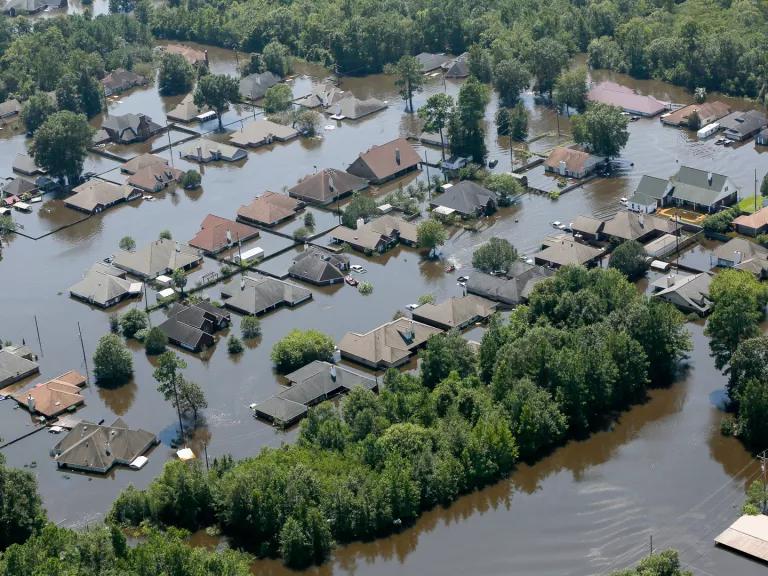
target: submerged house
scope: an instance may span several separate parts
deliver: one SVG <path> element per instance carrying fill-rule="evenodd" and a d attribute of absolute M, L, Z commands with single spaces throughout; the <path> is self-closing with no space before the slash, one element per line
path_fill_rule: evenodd
<path fill-rule="evenodd" d="M 134 72 L 122 68 L 118 68 L 106 75 L 101 81 L 106 96 L 110 96 L 128 90 L 137 86 L 142 86 L 148 83 L 147 78 Z"/>
<path fill-rule="evenodd" d="M 675 127 L 683 127 L 691 129 L 706 126 L 715 122 L 722 118 L 731 112 L 730 106 L 723 102 L 719 101 L 713 101 L 688 105 L 671 112 L 662 115 L 660 119 L 663 124 Z M 696 115 L 699 117 L 699 121 L 698 126 L 691 126 L 690 119 Z"/>
<path fill-rule="evenodd" d="M 374 184 L 379 184 L 398 177 L 418 168 L 422 160 L 420 156 L 405 138 L 399 138 L 387 143 L 373 147 L 361 154 L 347 169 L 349 173 L 369 181 Z"/>
<path fill-rule="evenodd" d="M 440 69 L 447 63 L 453 60 L 454 56 L 444 53 L 434 53 L 422 52 L 415 56 L 416 59 L 421 69 L 422 73 L 428 73 Z"/>
<path fill-rule="evenodd" d="M 271 72 L 267 71 L 262 73 L 257 73 L 251 74 L 241 79 L 239 83 L 239 91 L 242 99 L 253 101 L 263 98 L 269 88 L 281 82 L 281 78 Z"/>
<path fill-rule="evenodd" d="M 368 181 L 363 178 L 335 169 L 331 168 L 322 170 L 314 174 L 306 176 L 295 185 L 287 190 L 290 196 L 304 202 L 319 205 L 327 205 L 348 195 L 368 187 Z"/>
<path fill-rule="evenodd" d="M 261 315 L 282 306 L 296 306 L 312 298 L 312 291 L 294 284 L 266 276 L 261 277 L 243 276 L 238 284 L 232 284 L 222 287 L 221 294 L 224 302 L 224 306 L 244 315 Z"/>
<path fill-rule="evenodd" d="M 313 86 L 311 93 L 299 99 L 294 102 L 299 106 L 310 109 L 322 108 L 327 109 L 344 97 L 344 91 L 339 89 L 336 85 L 329 81 L 327 81 L 322 84 Z"/>
<path fill-rule="evenodd" d="M 216 254 L 226 249 L 259 236 L 259 231 L 255 228 L 245 224 L 211 214 L 208 214 L 204 219 L 197 234 L 189 241 L 189 245 L 199 249 L 208 254 Z"/>
<path fill-rule="evenodd" d="M 498 197 L 496 193 L 470 180 L 463 180 L 449 188 L 430 202 L 431 208 L 439 210 L 441 214 L 457 214 L 464 218 L 482 217 L 491 214 L 497 210 L 498 204 Z"/>
<path fill-rule="evenodd" d="M 199 107 L 194 104 L 194 94 L 190 93 L 184 97 L 180 103 L 166 115 L 168 120 L 185 123 L 189 123 L 195 121 L 201 121 L 215 118 L 217 114 L 206 107 Z"/>
<path fill-rule="evenodd" d="M 154 164 L 155 165 L 146 166 L 129 176 L 127 183 L 130 186 L 141 191 L 149 193 L 158 193 L 181 179 L 183 172 L 175 168 L 166 165 Z"/>
<path fill-rule="evenodd" d="M 301 203 L 294 199 L 286 195 L 268 191 L 257 197 L 251 203 L 240 207 L 237 212 L 237 220 L 250 224 L 261 226 L 272 227 L 293 217 L 302 209 Z"/>
<path fill-rule="evenodd" d="M 298 131 L 291 127 L 264 119 L 259 119 L 247 123 L 242 127 L 240 131 L 233 133 L 230 137 L 230 142 L 236 146 L 247 147 L 256 147 L 269 144 L 276 142 L 285 142 L 295 138 L 299 135 Z"/>
<path fill-rule="evenodd" d="M 752 214 L 743 214 L 733 220 L 732 224 L 737 233 L 754 237 L 768 232 L 768 207 L 764 207 Z"/>
<path fill-rule="evenodd" d="M 506 306 L 514 306 L 526 302 L 536 285 L 554 274 L 552 269 L 516 261 L 512 265 L 505 276 L 487 274 L 477 271 L 473 272 L 467 282 L 466 288 L 467 292 Z"/>
<path fill-rule="evenodd" d="M 111 307 L 127 298 L 140 295 L 143 288 L 143 283 L 126 280 L 126 272 L 117 268 L 100 263 L 96 263 L 87 273 L 84 278 L 69 288 L 70 295 L 89 304 L 105 308 Z"/>
<path fill-rule="evenodd" d="M 122 185 L 107 181 L 94 178 L 78 186 L 73 189 L 74 194 L 64 201 L 67 207 L 91 214 L 97 214 L 117 204 L 133 200 L 141 197 L 141 193 L 130 186 Z"/>
<path fill-rule="evenodd" d="M 768 249 L 760 245 L 745 239 L 736 237 L 721 245 L 716 248 L 713 253 L 717 267 L 734 268 L 748 271 L 752 273 L 761 280 L 768 275 Z"/>
<path fill-rule="evenodd" d="M 198 140 L 194 140 L 188 144 L 182 147 L 179 153 L 183 158 L 200 163 L 206 163 L 214 161 L 221 161 L 234 162 L 242 160 L 247 157 L 247 153 L 244 149 L 218 142 L 205 138 L 201 138 Z"/>
<path fill-rule="evenodd" d="M 629 210 L 640 213 L 651 214 L 658 208 L 664 205 L 668 196 L 672 192 L 672 187 L 669 180 L 647 175 L 643 175 L 639 183 L 632 196 L 628 199 L 627 206 Z"/>
<path fill-rule="evenodd" d="M 153 279 L 160 275 L 171 274 L 176 270 L 188 270 L 201 264 L 203 259 L 198 250 L 186 244 L 167 239 L 159 239 L 133 252 L 119 251 L 113 260 L 113 265 L 137 277 L 145 279 Z"/>
<path fill-rule="evenodd" d="M 330 285 L 344 282 L 345 273 L 349 268 L 349 259 L 345 254 L 332 252 L 313 246 L 296 256 L 288 272 L 291 277 L 317 285 Z"/>
<path fill-rule="evenodd" d="M 155 435 L 142 429 L 131 430 L 122 419 L 118 418 L 109 426 L 101 425 L 85 420 L 79 423 L 53 448 L 52 453 L 59 468 L 68 468 L 88 472 L 105 474 L 115 465 L 129 466 L 159 441 Z"/>
<path fill-rule="evenodd" d="M 349 244 L 352 248 L 362 252 L 371 253 L 382 253 L 399 243 L 411 246 L 417 245 L 417 229 L 415 225 L 400 218 L 386 215 L 375 219 L 367 223 L 359 223 L 357 229 L 352 229 L 345 226 L 338 226 L 330 232 L 332 242 Z"/>
<path fill-rule="evenodd" d="M 700 212 L 711 213 L 737 202 L 739 188 L 726 176 L 709 171 L 682 165 L 677 174 L 670 178 L 671 193 L 667 195 L 665 205 L 671 204 L 675 206 L 691 209 Z"/>
<path fill-rule="evenodd" d="M 587 95 L 588 101 L 598 102 L 618 107 L 629 114 L 646 117 L 653 117 L 663 112 L 668 108 L 668 104 L 659 100 L 652 96 L 638 94 L 632 89 L 610 81 L 605 81 L 598 83 L 591 87 Z"/>
<path fill-rule="evenodd" d="M 470 73 L 469 66 L 469 53 L 465 52 L 457 57 L 443 64 L 442 66 L 445 78 L 464 78 L 468 77 Z"/>
<path fill-rule="evenodd" d="M 551 244 L 535 254 L 534 259 L 535 263 L 542 266 L 548 266 L 552 268 L 557 268 L 570 265 L 594 266 L 604 254 L 604 250 L 590 246 L 574 241 L 565 239 Z"/>
<path fill-rule="evenodd" d="M 652 297 L 660 299 L 670 303 L 685 312 L 692 312 L 704 316 L 712 309 L 712 302 L 709 296 L 709 289 L 712 277 L 708 272 L 689 275 L 671 274 L 661 278 L 654 283 Z"/>
<path fill-rule="evenodd" d="M 387 103 L 375 98 L 370 98 L 362 100 L 349 93 L 340 98 L 333 104 L 328 107 L 328 112 L 331 113 L 331 118 L 338 120 L 346 119 L 351 120 L 358 120 L 387 108 Z"/>
<path fill-rule="evenodd" d="M 724 129 L 724 136 L 729 139 L 740 142 L 745 140 L 757 134 L 768 125 L 768 119 L 763 112 L 756 110 L 751 110 L 747 111 L 736 111 L 731 113 L 724 117 L 719 121 L 720 127 Z"/>
<path fill-rule="evenodd" d="M 21 113 L 22 107 L 21 103 L 17 100 L 13 98 L 9 98 L 0 104 L 0 119 L 4 119 L 12 117 Z"/>
<path fill-rule="evenodd" d="M 614 241 L 619 242 L 631 240 L 643 243 L 666 234 L 674 234 L 678 233 L 676 224 L 671 220 L 652 215 L 624 210 L 620 210 L 610 219 L 605 221 L 602 231 L 603 235 Z"/>
<path fill-rule="evenodd" d="M 545 171 L 553 173 L 562 176 L 574 178 L 583 178 L 591 174 L 601 165 L 606 161 L 604 157 L 596 156 L 584 151 L 572 148 L 556 147 L 550 153 L 544 163 Z"/>
<path fill-rule="evenodd" d="M 86 385 L 86 377 L 74 370 L 58 376 L 46 382 L 35 385 L 27 390 L 17 392 L 12 395 L 13 399 L 21 406 L 26 409 L 32 414 L 39 414 L 49 419 L 54 418 L 65 412 L 72 411 L 86 401 L 80 390 Z"/>
<path fill-rule="evenodd" d="M 109 116 L 103 121 L 101 128 L 106 134 L 110 141 L 121 144 L 128 144 L 136 142 L 144 141 L 163 131 L 163 127 L 152 121 L 150 117 L 142 113 L 136 114 L 129 113 L 129 114 Z"/>
<path fill-rule="evenodd" d="M 39 365 L 37 362 L 37 358 L 31 350 L 25 346 L 15 346 L 11 345 L 0 348 L 0 389 L 35 374 L 39 373 Z"/>
<path fill-rule="evenodd" d="M 171 308 L 168 318 L 158 327 L 167 337 L 169 342 L 180 347 L 195 353 L 215 345 L 215 332 L 227 327 L 230 322 L 230 315 L 225 311 L 205 302 L 190 305 L 176 304 Z"/>
<path fill-rule="evenodd" d="M 424 346 L 430 337 L 443 332 L 441 329 L 406 318 L 399 319 L 383 324 L 366 333 L 348 332 L 339 342 L 338 347 L 341 353 L 341 357 L 364 365 L 376 370 L 396 367 L 406 363 L 419 348 Z"/>
<path fill-rule="evenodd" d="M 413 320 L 436 327 L 442 330 L 449 330 L 453 329 L 462 330 L 476 323 L 487 320 L 494 312 L 497 305 L 491 301 L 476 295 L 469 295 L 461 297 L 452 297 L 438 304 L 428 303 L 419 306 L 412 311 Z"/>

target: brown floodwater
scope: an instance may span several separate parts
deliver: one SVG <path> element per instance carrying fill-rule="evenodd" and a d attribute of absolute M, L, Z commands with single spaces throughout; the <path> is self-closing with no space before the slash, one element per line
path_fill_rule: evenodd
<path fill-rule="evenodd" d="M 697 573 L 748 576 L 765 572 L 765 567 L 711 546 L 713 537 L 736 517 L 746 483 L 757 474 L 757 466 L 737 441 L 720 437 L 718 403 L 725 380 L 714 369 L 700 325 L 691 324 L 695 342 L 688 373 L 672 389 L 652 392 L 649 402 L 624 414 L 613 428 L 582 442 L 569 444 L 534 466 L 522 466 L 510 479 L 464 497 L 451 506 L 429 511 L 413 526 L 390 538 L 338 548 L 329 564 L 311 571 L 324 574 L 458 573 L 495 574 L 598 574 L 633 563 L 646 552 L 651 533 L 657 548 L 675 546 Z M 296 432 L 279 432 L 252 417 L 248 406 L 281 390 L 268 356 L 273 344 L 293 328 L 318 328 L 338 340 L 347 330 L 367 331 L 428 292 L 440 299 L 462 293 L 454 278 L 469 269 L 473 249 L 492 236 L 508 238 L 523 253 L 530 254 L 552 230 L 551 220 L 571 221 L 577 214 L 615 209 L 619 197 L 628 196 L 643 173 L 669 177 L 681 162 L 726 173 L 751 194 L 754 169 L 762 176 L 768 164 L 752 143 L 728 150 L 660 125 L 657 120 L 641 120 L 630 125 L 631 135 L 616 177 L 594 181 L 555 200 L 532 194 L 488 220 L 477 233 L 456 229 L 442 252 L 462 270 L 447 275 L 439 263 L 427 261 L 414 249 L 398 248 L 379 258 L 351 257 L 366 268 L 375 292 L 366 297 L 349 287 L 313 288 L 313 300 L 293 309 L 281 309 L 262 318 L 263 335 L 237 357 L 230 357 L 222 340 L 202 357 L 179 352 L 189 364 L 184 375 L 202 384 L 210 404 L 190 444 L 198 454 L 248 456 L 265 447 L 292 441 Z M 41 354 L 41 380 L 71 369 L 86 370 L 77 333 L 80 323 L 89 369 L 98 338 L 109 330 L 109 314 L 69 298 L 68 290 L 93 263 L 115 252 L 121 237 L 131 235 L 141 247 L 167 228 L 178 240 L 190 240 L 208 212 L 233 218 L 238 207 L 267 190 L 281 191 L 308 173 L 327 167 L 345 168 L 361 151 L 417 129 L 413 117 L 407 114 L 390 77 L 344 78 L 341 86 L 362 98 L 372 94 L 390 103 L 387 109 L 358 123 L 324 121 L 319 138 L 272 145 L 250 153 L 244 163 L 205 165 L 200 190 L 165 192 L 152 201 L 139 201 L 75 223 L 79 216 L 51 198 L 29 215 L 13 215 L 31 237 L 70 225 L 37 241 L 17 236 L 4 248 L 0 269 L 0 339 L 25 342 Z M 11 465 L 29 468 L 36 476 L 51 519 L 66 526 L 82 526 L 100 519 L 125 485 L 146 486 L 172 455 L 177 416 L 156 390 L 152 362 L 133 344 L 134 379 L 114 391 L 88 386 L 79 416 L 96 421 L 123 417 L 129 425 L 157 432 L 161 440 L 143 471 L 118 469 L 105 477 L 59 472 L 47 454 L 57 439 L 43 430 L 2 450 Z M 531 151 L 542 152 L 567 139 L 568 119 L 560 117 L 560 137 L 552 110 L 536 105 L 531 94 L 523 95 L 531 114 Z M 160 98 L 154 85 L 111 100 L 109 113 L 144 112 L 159 121 L 180 99 Z M 263 232 L 255 244 L 271 254 L 289 250 L 262 265 L 267 272 L 282 274 L 298 249 L 277 233 Z M 0 402 L 0 436 L 8 441 L 33 429 L 29 415 L 5 401 Z M 10 161 L 28 144 L 23 134 L 7 125 L 0 132 L 0 175 L 10 175 Z M 612 74 L 615 79 L 674 102 L 687 99 L 682 90 L 656 82 L 638 82 Z M 489 131 L 487 145 L 498 172 L 510 168 L 509 143 Z M 303 64 L 292 83 L 297 96 L 328 74 L 323 68 Z M 417 107 L 436 91 L 456 94 L 461 83 L 432 79 L 414 101 Z M 120 181 L 116 162 L 91 154 L 85 168 Z M 234 71 L 234 55 L 213 47 L 209 53 L 216 72 Z M 224 115 L 231 132 L 259 109 L 236 106 Z M 259 561 L 253 568 L 258 574 L 286 574 L 279 562 Z M 315 210 L 319 231 L 332 227 L 335 215 Z M 190 285 L 220 266 L 207 258 L 202 270 L 193 273 Z M 183 169 L 193 167 L 173 150 L 161 153 Z M 486 115 L 490 127 L 497 104 L 494 97 Z M 145 303 L 131 300 L 118 308 L 120 312 Z M 288 223 L 276 231 L 290 234 L 298 224 Z M 220 286 L 206 290 L 211 299 L 220 298 Z M 153 324 L 163 320 L 162 310 L 152 314 Z M 239 333 L 239 318 L 234 314 L 232 332 Z M 707 246 L 694 259 L 707 261 Z M 210 123 L 192 129 L 206 131 L 216 128 Z M 426 170 L 403 181 L 426 178 Z M 429 149 L 429 159 L 437 159 L 439 150 Z M 116 149 L 125 154 L 142 147 Z"/>

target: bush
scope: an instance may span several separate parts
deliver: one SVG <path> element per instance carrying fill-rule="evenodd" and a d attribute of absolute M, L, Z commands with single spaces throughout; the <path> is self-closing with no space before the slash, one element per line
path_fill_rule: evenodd
<path fill-rule="evenodd" d="M 358 290 L 360 294 L 365 295 L 370 295 L 373 291 L 374 287 L 373 287 L 372 283 L 371 283 L 367 281 L 362 281 L 358 286 Z"/>
<path fill-rule="evenodd" d="M 702 224 L 703 229 L 707 232 L 711 232 L 723 234 L 729 231 L 731 223 L 739 214 L 738 208 L 729 208 L 710 215 L 705 218 Z"/>
<path fill-rule="evenodd" d="M 316 330 L 312 329 L 304 331 L 295 329 L 275 344 L 271 353 L 271 358 L 278 371 L 282 373 L 291 372 L 315 360 L 331 361 L 335 348 L 333 340 L 328 336 Z"/>
<path fill-rule="evenodd" d="M 435 298 L 433 294 L 424 294 L 419 297 L 417 301 L 418 305 L 430 304 L 434 304 L 435 300 Z"/>
<path fill-rule="evenodd" d="M 193 189 L 199 187 L 201 182 L 201 176 L 199 172 L 195 170 L 187 170 L 182 176 L 180 180 L 181 186 L 185 189 Z"/>
<path fill-rule="evenodd" d="M 148 328 L 144 328 L 137 331 L 136 332 L 133 336 L 133 338 L 139 342 L 145 342 L 146 338 L 149 333 L 149 329 Z"/>
<path fill-rule="evenodd" d="M 233 334 L 229 338 L 227 344 L 229 354 L 239 354 L 243 352 L 244 348 L 241 340 Z"/>
<path fill-rule="evenodd" d="M 506 273 L 517 258 L 517 252 L 510 242 L 501 238 L 492 237 L 488 242 L 476 249 L 472 256 L 472 265 L 477 269 L 487 273 L 498 271 L 502 271 Z"/>
<path fill-rule="evenodd" d="M 133 338 L 138 331 L 148 327 L 149 320 L 147 314 L 143 311 L 137 308 L 133 308 L 121 317 L 120 318 L 119 322 L 123 335 L 127 338 Z"/>
<path fill-rule="evenodd" d="M 172 235 L 170 231 L 166 229 L 162 230 L 159 234 L 159 239 L 163 240 L 163 239 L 167 240 L 171 240 L 172 239 Z"/>
<path fill-rule="evenodd" d="M 241 326 L 241 334 L 244 339 L 251 339 L 259 337 L 261 334 L 261 329 L 260 320 L 255 316 L 249 316 L 242 317 Z"/>
<path fill-rule="evenodd" d="M 625 275 L 628 279 L 633 281 L 645 275 L 646 270 L 648 269 L 647 256 L 643 247 L 639 242 L 632 240 L 620 243 L 614 250 L 610 258 L 609 267 L 617 269 Z"/>
<path fill-rule="evenodd" d="M 148 355 L 158 355 L 164 352 L 168 343 L 168 339 L 165 333 L 158 327 L 153 327 L 148 332 L 144 340 L 145 346 L 145 350 Z"/>
<path fill-rule="evenodd" d="M 293 236 L 295 240 L 299 241 L 303 241 L 307 239 L 311 235 L 311 231 L 306 227 L 301 227 L 294 231 Z"/>
<path fill-rule="evenodd" d="M 95 352 L 93 359 L 95 368 L 94 369 L 97 381 L 100 385 L 119 385 L 128 381 L 133 374 L 132 358 L 131 354 L 117 335 L 113 334 L 107 334 L 101 338 Z"/>
<path fill-rule="evenodd" d="M 125 251 L 131 251 L 135 248 L 136 244 L 135 240 L 129 236 L 124 236 L 119 243 L 119 248 Z"/>

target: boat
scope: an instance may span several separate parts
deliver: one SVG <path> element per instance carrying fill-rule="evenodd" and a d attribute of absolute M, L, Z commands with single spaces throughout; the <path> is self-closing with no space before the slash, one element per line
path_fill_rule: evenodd
<path fill-rule="evenodd" d="M 451 264 L 445 267 L 445 272 L 451 272 L 455 271 L 456 268 L 455 265 Z"/>
<path fill-rule="evenodd" d="M 359 284 L 358 280 L 354 278 L 350 275 L 346 275 L 344 279 L 347 284 L 351 286 L 356 286 Z"/>
<path fill-rule="evenodd" d="M 491 169 L 495 168 L 498 163 L 498 159 L 493 159 L 495 160 L 491 160 L 488 164 L 488 168 Z"/>
<path fill-rule="evenodd" d="M 556 228 L 561 228 L 559 227 L 563 224 L 559 221 L 553 221 L 552 224 L 552 226 Z"/>

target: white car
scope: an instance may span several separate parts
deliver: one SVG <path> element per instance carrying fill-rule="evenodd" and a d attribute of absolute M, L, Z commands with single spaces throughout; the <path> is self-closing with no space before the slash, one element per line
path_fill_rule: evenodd
<path fill-rule="evenodd" d="M 419 304 L 408 304 L 407 306 L 406 304 L 406 309 L 411 310 L 413 310 L 419 307 Z"/>
<path fill-rule="evenodd" d="M 364 272 L 366 270 L 360 265 L 351 265 L 350 267 L 351 271 L 355 272 L 360 273 Z"/>
<path fill-rule="evenodd" d="M 552 226 L 556 228 L 561 228 L 559 227 L 563 224 L 559 221 L 553 221 L 552 224 Z"/>

